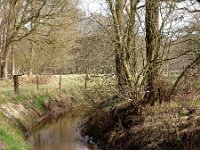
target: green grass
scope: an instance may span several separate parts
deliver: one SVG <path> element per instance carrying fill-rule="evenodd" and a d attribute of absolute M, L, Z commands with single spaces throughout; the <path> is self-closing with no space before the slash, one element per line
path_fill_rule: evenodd
<path fill-rule="evenodd" d="M 3 147 L 7 148 L 5 149 L 8 150 L 23 150 L 21 149 L 27 150 L 31 150 L 31 149 L 27 142 L 25 141 L 23 132 L 22 131 L 20 128 L 20 126 L 17 121 L 18 120 L 14 121 L 13 119 L 8 118 L 4 115 L 1 112 L 0 115 L 0 144 L 3 143 Z M 42 110 L 43 107 L 46 101 L 50 100 L 52 95 L 51 95 L 48 93 L 47 93 L 43 95 L 41 94 L 32 95 L 30 94 L 26 95 L 14 96 L 8 98 L 7 101 L 7 102 L 15 104 L 21 104 L 28 110 L 34 107 L 35 109 Z M 25 126 L 28 125 L 31 120 L 30 118 L 35 118 L 32 116 L 28 116 L 30 117 L 29 119 L 25 118 L 19 121 Z M 33 103 L 31 102 L 32 100 L 33 102 Z M 5 101 L 4 104 L 6 103 Z"/>
<path fill-rule="evenodd" d="M 4 128 L 0 128 L 0 140 L 4 142 L 5 142 L 8 147 L 7 149 L 14 150 L 20 150 L 22 146 L 22 143 L 19 142 L 19 140 L 17 140 L 14 136 L 9 134 L 8 132 L 9 131 Z"/>
<path fill-rule="evenodd" d="M 33 94 L 39 94 L 52 93 L 59 92 L 59 76 L 52 76 L 49 82 L 45 84 L 39 84 L 39 89 L 37 92 L 37 87 L 36 83 L 28 82 L 27 81 L 28 78 L 26 78 L 20 77 L 20 84 L 19 89 L 20 87 L 20 93 L 19 98 L 24 95 Z M 62 91 L 67 94 L 71 94 L 72 91 L 81 91 L 85 89 L 85 80 L 84 75 L 62 75 Z M 6 99 L 16 97 L 13 90 L 13 82 L 10 78 L 10 80 L 0 80 L 0 102 L 2 99 Z M 107 85 L 111 83 L 112 82 L 109 78 L 93 77 L 91 77 L 87 84 L 87 89 L 91 91 L 91 90 L 94 91 L 96 90 L 101 91 L 101 89 L 105 90 L 105 85 Z M 40 78 L 45 78 L 44 76 Z M 110 89 L 110 86 L 109 88 L 106 89 Z"/>
<path fill-rule="evenodd" d="M 195 99 L 188 102 L 188 103 L 195 106 L 200 106 L 200 99 Z"/>
<path fill-rule="evenodd" d="M 74 99 L 72 101 L 74 100 L 72 108 L 77 108 L 83 106 L 88 106 L 97 99 L 88 98 L 86 95 L 91 95 L 94 97 L 96 92 L 97 94 L 103 93 L 108 94 L 112 86 L 108 86 L 112 80 L 108 79 L 98 78 L 93 77 L 88 81 L 87 85 L 87 89 L 85 89 L 85 82 L 84 75 L 66 75 L 62 77 L 62 91 L 59 90 L 59 76 L 53 76 L 49 83 L 39 85 L 39 92 L 37 89 L 36 83 L 25 82 L 29 78 L 21 78 L 20 91 L 20 95 L 15 95 L 13 91 L 13 85 L 12 80 L 0 80 L 0 105 L 6 105 L 7 103 L 20 104 L 24 106 L 24 108 L 28 110 L 34 108 L 40 110 L 42 110 L 45 103 L 52 99 L 60 94 L 62 95 L 63 93 L 69 97 L 73 97 Z M 29 150 L 30 148 L 23 138 L 24 136 L 17 123 L 16 125 L 13 120 L 8 118 L 1 113 L 0 114 L 0 145 L 1 143 L 9 150 L 23 150 L 21 149 Z M 34 113 L 29 119 L 22 120 L 22 125 L 28 125 L 30 118 L 34 117 Z M 113 103 L 108 105 L 114 105 Z"/>
<path fill-rule="evenodd" d="M 35 95 L 33 99 L 34 99 L 34 104 L 36 108 L 41 109 L 42 109 L 46 101 L 47 102 L 49 99 L 49 95 L 45 94 L 47 95 Z"/>
<path fill-rule="evenodd" d="M 21 130 L 17 127 L 16 126 L 16 125 L 11 123 L 9 119 L 7 118 L 2 114 L 0 114 L 1 119 L 0 122 L 0 139 L 1 143 L 5 146 L 6 150 L 20 150 L 24 149 L 27 150 L 31 150 L 30 146 L 28 144 L 23 138 L 23 134 Z"/>

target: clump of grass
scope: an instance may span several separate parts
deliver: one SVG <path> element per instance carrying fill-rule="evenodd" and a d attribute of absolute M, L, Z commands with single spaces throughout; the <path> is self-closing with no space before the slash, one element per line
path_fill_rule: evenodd
<path fill-rule="evenodd" d="M 23 148 L 23 143 L 21 142 L 16 138 L 19 138 L 14 136 L 10 134 L 9 134 L 8 130 L 7 130 L 4 128 L 0 127 L 0 140 L 3 142 L 5 142 L 8 150 L 21 150 L 22 146 Z"/>
<path fill-rule="evenodd" d="M 0 140 L 3 144 L 4 148 L 7 150 L 23 150 L 21 149 L 31 150 L 30 146 L 25 142 L 23 138 L 23 134 L 21 130 L 15 126 L 15 124 L 10 123 L 10 121 L 2 114 L 0 114 L 1 119 L 0 124 Z"/>
<path fill-rule="evenodd" d="M 34 104 L 37 109 L 42 109 L 45 105 L 45 103 L 49 101 L 50 100 L 51 100 L 50 96 L 51 97 L 47 92 L 45 95 L 34 95 L 33 100 L 34 98 Z"/>
<path fill-rule="evenodd" d="M 200 106 L 200 99 L 195 99 L 190 101 L 191 105 L 198 106 Z"/>

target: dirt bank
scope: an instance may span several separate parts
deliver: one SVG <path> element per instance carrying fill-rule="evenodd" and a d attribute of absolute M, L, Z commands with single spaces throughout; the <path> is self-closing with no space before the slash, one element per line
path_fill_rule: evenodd
<path fill-rule="evenodd" d="M 44 95 L 30 96 L 24 97 L 24 100 L 16 101 L 10 101 L 7 103 L 2 104 L 0 107 L 0 113 L 2 117 L 1 121 L 0 122 L 0 149 L 4 150 L 5 149 L 12 150 L 12 149 L 16 150 L 27 149 L 31 149 L 25 141 L 25 137 L 33 127 L 37 126 L 40 123 L 51 117 L 55 117 L 57 116 L 65 113 L 71 109 L 71 98 L 70 98 L 65 95 L 61 93 L 60 93 L 53 97 L 52 97 L 48 95 Z M 16 146 L 17 144 L 20 146 Z"/>
<path fill-rule="evenodd" d="M 97 143 L 105 149 L 125 150 L 142 149 L 165 149 L 190 150 L 199 149 L 200 147 L 199 138 L 200 140 L 200 110 L 198 106 L 187 105 L 185 104 L 183 105 L 178 102 L 172 102 L 159 105 L 153 107 L 149 107 L 143 108 L 143 114 L 138 114 L 133 111 L 135 110 L 131 108 L 131 103 L 121 104 L 119 103 L 117 106 L 109 108 L 108 105 L 98 109 L 95 109 L 88 119 L 84 123 L 82 127 L 82 134 L 91 136 Z"/>

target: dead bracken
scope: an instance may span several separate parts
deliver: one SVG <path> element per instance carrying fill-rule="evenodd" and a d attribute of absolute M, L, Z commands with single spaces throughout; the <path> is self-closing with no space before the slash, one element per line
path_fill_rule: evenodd
<path fill-rule="evenodd" d="M 140 149 L 179 149 L 197 149 L 200 145 L 199 141 L 200 135 L 200 108 L 196 106 L 188 105 L 188 109 L 187 107 L 182 105 L 178 106 L 177 102 L 173 102 L 169 103 L 165 103 L 161 105 L 156 105 L 152 107 L 146 107 L 143 111 L 143 115 L 134 114 L 134 112 L 128 112 L 132 109 L 128 108 L 129 105 L 118 106 L 113 109 L 98 109 L 83 123 L 82 130 L 82 135 L 88 135 L 94 138 L 99 145 L 103 145 L 103 149 L 127 150 Z M 121 111 L 123 106 L 125 111 Z"/>

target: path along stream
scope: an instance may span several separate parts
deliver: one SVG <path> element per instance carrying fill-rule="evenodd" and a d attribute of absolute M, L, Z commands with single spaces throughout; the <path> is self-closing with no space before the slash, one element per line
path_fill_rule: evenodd
<path fill-rule="evenodd" d="M 70 116 L 72 115 L 65 115 L 67 116 L 56 119 L 51 120 L 39 127 L 33 131 L 28 139 L 28 140 L 31 144 L 34 150 L 101 150 L 94 144 L 90 144 L 86 142 L 85 138 L 81 137 L 80 132 L 77 127 L 79 120 L 75 117 Z"/>

